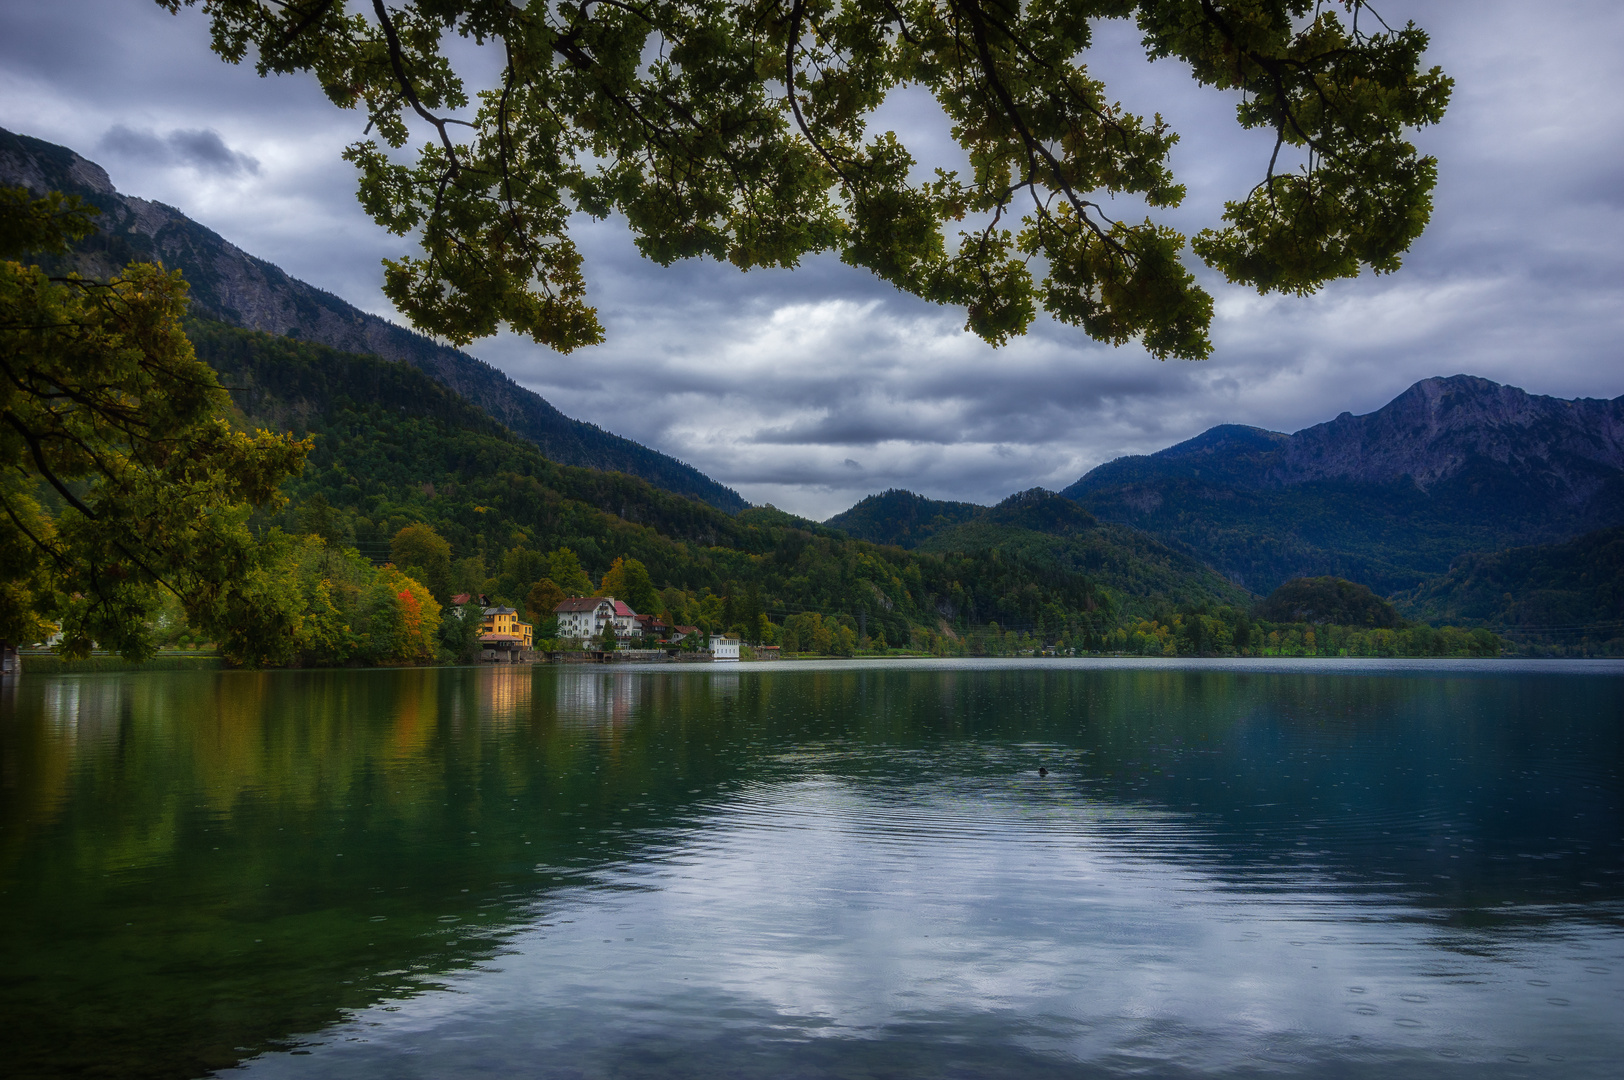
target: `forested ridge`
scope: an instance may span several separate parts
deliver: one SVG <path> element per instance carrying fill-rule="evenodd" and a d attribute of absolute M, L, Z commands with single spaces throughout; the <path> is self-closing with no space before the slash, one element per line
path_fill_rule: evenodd
<path fill-rule="evenodd" d="M 623 474 L 559 465 L 466 402 L 405 365 L 198 320 L 191 328 L 198 354 L 217 369 L 247 424 L 271 425 L 314 437 L 305 471 L 286 486 L 290 504 L 260 523 L 290 533 L 319 532 L 376 559 L 388 558 L 392 538 L 409 524 L 426 523 L 449 542 L 454 571 L 440 591 L 478 591 L 487 584 L 510 603 L 521 604 L 544 554 L 570 548 L 589 577 L 599 581 L 617 558 L 640 561 L 657 587 L 693 598 L 750 596 L 775 621 L 806 610 L 854 622 L 894 643 L 986 623 L 1050 632 L 1115 623 L 1122 601 L 1088 575 L 1028 555 L 991 549 L 920 554 L 862 541 L 771 508 L 755 508 L 733 516 Z"/>
<path fill-rule="evenodd" d="M 1468 375 L 1421 380 L 1377 411 L 1359 417 L 1347 413 L 1290 435 L 1226 424 L 1153 454 L 1126 457 L 1101 465 L 1062 491 L 1106 520 L 1122 522 L 1195 552 L 1200 558 L 1259 594 L 1295 576 L 1332 574 L 1360 581 L 1385 594 L 1417 588 L 1467 553 L 1559 542 L 1589 531 L 1624 524 L 1624 399 L 1562 399 L 1538 395 Z"/>
<path fill-rule="evenodd" d="M 596 468 L 625 470 L 669 491 L 684 493 L 733 513 L 747 506 L 739 494 L 673 457 L 567 416 L 490 364 L 354 307 L 339 297 L 290 276 L 276 266 L 239 249 L 223 237 L 170 206 L 117 192 L 103 169 L 66 147 L 0 129 L 0 183 L 21 185 L 37 195 L 56 190 L 77 197 L 100 211 L 94 232 L 76 239 L 67 253 L 33 255 L 50 273 L 78 272 L 92 279 L 111 279 L 131 262 L 156 262 L 185 274 L 191 313 L 222 322 L 406 362 L 458 393 L 557 460 Z"/>
<path fill-rule="evenodd" d="M 1624 655 L 1624 526 L 1592 532 L 1562 543 L 1515 548 L 1498 552 L 1469 554 L 1455 561 L 1448 573 L 1396 598 L 1403 609 L 1416 618 L 1485 627 L 1515 640 L 1523 652 L 1556 655 Z"/>
<path fill-rule="evenodd" d="M 1064 651 L 1154 654 L 1317 654 L 1334 644 L 1324 629 L 1252 623 L 1251 596 L 1190 556 L 1124 526 L 1102 523 L 1072 501 L 1034 489 L 929 536 L 917 551 L 870 542 L 766 506 L 730 515 L 623 474 L 559 465 L 475 407 L 408 365 L 195 319 L 190 328 L 196 348 L 229 389 L 243 425 L 288 429 L 313 443 L 304 471 L 284 486 L 289 503 L 256 519 L 259 528 L 337 550 L 350 549 L 375 562 L 403 559 L 402 536 L 426 525 L 444 549 L 434 568 L 403 566 L 443 604 L 458 592 L 482 593 L 526 611 L 544 632 L 550 607 L 537 598 L 615 587 L 639 609 L 799 651 L 841 652 L 897 647 L 951 654 L 1000 655 L 1049 647 Z M 1384 639 L 1335 639 L 1341 650 L 1387 656 L 1416 649 L 1415 642 L 1389 633 Z M 1489 645 L 1454 637 L 1422 644 L 1432 651 L 1483 652 Z"/>

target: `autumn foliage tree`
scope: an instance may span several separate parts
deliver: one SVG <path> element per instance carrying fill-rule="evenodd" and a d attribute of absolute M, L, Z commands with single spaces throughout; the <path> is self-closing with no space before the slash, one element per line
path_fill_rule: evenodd
<path fill-rule="evenodd" d="M 1392 28 L 1360 0 L 563 0 L 156 0 L 168 10 L 199 4 L 211 18 L 214 50 L 232 63 L 252 59 L 261 74 L 311 72 L 335 106 L 365 112 L 368 135 L 345 151 L 360 172 L 360 201 L 376 221 L 422 248 L 385 263 L 385 292 L 418 327 L 461 344 L 508 326 L 562 352 L 603 339 L 570 230 L 578 214 L 624 217 L 642 253 L 660 264 L 702 255 L 748 267 L 791 267 L 808 254 L 827 250 L 916 296 L 965 309 L 968 329 L 995 345 L 1024 332 L 1041 310 L 1107 343 L 1139 339 L 1154 356 L 1205 357 L 1213 303 L 1184 260 L 1185 238 L 1166 218 L 1186 195 L 1169 162 L 1177 136 L 1159 114 L 1139 115 L 1118 104 L 1085 65 L 1100 20 L 1133 20 L 1149 58 L 1181 63 L 1199 83 L 1236 96 L 1239 126 L 1272 133 L 1273 151 L 1257 160 L 1258 182 L 1228 203 L 1220 221 L 1189 239 L 1193 254 L 1231 280 L 1267 292 L 1308 293 L 1331 279 L 1392 270 L 1428 220 L 1436 166 L 1408 141 L 1411 129 L 1441 119 L 1451 80 L 1422 63 L 1428 37 L 1414 25 Z M 872 121 L 890 95 L 912 88 L 933 96 L 969 166 L 922 176 L 917 151 Z M 468 87 L 452 60 L 454 38 L 484 45 L 497 74 L 484 86 Z M 1146 209 L 1140 221 L 1108 213 L 1111 198 Z"/>
<path fill-rule="evenodd" d="M 612 596 L 626 603 L 635 611 L 642 613 L 656 613 L 661 605 L 661 598 L 652 581 L 645 564 L 635 558 L 617 557 L 602 579 L 600 591 L 606 596 Z"/>

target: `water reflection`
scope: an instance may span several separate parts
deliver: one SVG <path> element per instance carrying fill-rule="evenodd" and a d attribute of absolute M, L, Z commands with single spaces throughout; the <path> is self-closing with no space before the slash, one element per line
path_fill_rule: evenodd
<path fill-rule="evenodd" d="M 625 671 L 616 672 L 587 668 L 565 672 L 556 681 L 556 722 L 586 732 L 608 731 L 631 722 L 640 702 L 640 690 L 649 677 Z"/>
<path fill-rule="evenodd" d="M 521 667 L 498 667 L 490 671 L 483 683 L 480 722 L 487 731 L 511 731 L 530 711 L 534 681 L 531 670 Z"/>
<path fill-rule="evenodd" d="M 1471 670 L 1052 666 L 884 669 L 830 665 L 725 671 L 591 668 L 167 674 L 26 679 L 0 705 L 0 1000 L 8 1018 L 0 1055 L 39 1076 L 96 1068 L 144 1076 L 198 1076 L 295 1039 L 321 1045 L 254 1058 L 255 1070 L 320 1075 L 526 1073 L 543 1059 L 565 1074 L 714 1075 L 723 1065 L 745 1075 L 914 1072 L 1009 1076 L 1076 1070 L 1186 1072 L 1518 1068 L 1556 1053 L 1579 1075 L 1618 1055 L 1624 839 L 1620 773 L 1624 677 Z"/>

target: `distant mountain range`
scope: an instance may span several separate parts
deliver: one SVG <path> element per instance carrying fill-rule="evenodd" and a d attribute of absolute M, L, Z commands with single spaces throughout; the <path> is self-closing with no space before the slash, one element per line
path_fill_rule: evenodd
<path fill-rule="evenodd" d="M 283 486 L 290 502 L 263 520 L 293 535 L 315 532 L 375 556 L 386 556 L 399 529 L 407 523 L 428 522 L 450 543 L 454 560 L 441 592 L 481 590 L 520 604 L 545 568 L 541 553 L 567 545 L 596 579 L 620 556 L 639 559 L 678 609 L 693 611 L 671 589 L 759 603 L 777 621 L 806 610 L 883 632 L 890 643 L 908 642 L 921 627 L 934 634 L 967 633 L 994 621 L 1005 631 L 1100 632 L 1176 603 L 1246 603 L 1250 598 L 1207 566 L 1127 527 L 1102 523 L 1072 501 L 1042 490 L 1015 496 L 954 536 L 937 535 L 938 549 L 907 552 L 872 545 L 766 506 L 730 514 L 624 474 L 559 465 L 470 403 L 408 365 L 196 319 L 190 331 L 199 355 L 217 370 L 247 422 L 312 437 L 314 445 L 303 472 Z"/>
<path fill-rule="evenodd" d="M 1462 376 L 1422 380 L 1379 411 L 1359 417 L 1348 414 L 1293 434 L 1225 424 L 1153 455 L 1126 457 L 1100 466 L 1060 493 L 1091 520 L 1128 528 L 1112 539 L 1120 547 L 1135 530 L 1170 554 L 1208 565 L 1253 593 L 1267 594 L 1291 578 L 1333 575 L 1365 584 L 1385 596 L 1407 592 L 1400 605 L 1420 617 L 1526 621 L 1525 613 L 1489 614 L 1477 578 L 1433 582 L 1463 555 L 1552 543 L 1624 523 L 1624 398 L 1564 400 L 1539 396 L 1481 378 Z M 1007 545 L 1011 501 L 1033 502 L 1029 492 L 996 507 L 932 500 L 907 491 L 892 490 L 865 499 L 824 523 L 861 539 L 930 551 L 965 546 L 971 536 L 1002 530 Z M 1561 549 L 1549 558 L 1570 568 L 1578 557 Z M 1026 521 L 1028 531 L 1054 534 L 1057 530 Z M 1517 566 L 1545 556 L 1523 553 Z M 1473 596 L 1467 616 L 1463 588 Z M 1057 551 L 1071 542 L 1050 541 Z"/>
<path fill-rule="evenodd" d="M 0 129 L 0 184 L 24 186 L 39 194 L 50 189 L 76 194 L 100 208 L 99 231 L 67 259 L 67 266 L 88 276 L 109 277 L 133 260 L 158 260 L 186 275 L 195 314 L 247 329 L 296 338 L 342 350 L 411 364 L 480 408 L 509 429 L 534 442 L 547 457 L 559 463 L 629 473 L 666 490 L 701 500 L 733 514 L 747 507 L 738 493 L 679 460 L 581 421 L 568 418 L 540 396 L 520 386 L 489 364 L 361 310 L 243 251 L 174 208 L 117 192 L 104 169 L 68 148 Z"/>
<path fill-rule="evenodd" d="M 1375 413 L 1342 416 L 1292 434 L 1225 424 L 1156 454 L 1121 458 L 1096 468 L 1058 495 L 1035 488 L 992 506 L 933 500 L 899 489 L 868 497 L 819 527 L 768 508 L 750 508 L 738 494 L 671 457 L 568 417 L 488 364 L 362 311 L 242 251 L 171 207 L 118 193 L 102 168 L 64 147 L 0 130 L 0 183 L 77 193 L 103 210 L 99 232 L 59 267 L 107 277 L 134 259 L 158 259 L 186 274 L 199 318 L 404 364 L 429 376 L 474 409 L 434 420 L 481 430 L 479 416 L 533 444 L 553 463 L 621 472 L 732 514 L 736 527 L 823 538 L 833 529 L 858 539 L 991 566 L 1014 558 L 1033 588 L 1063 593 L 1084 577 L 1108 586 L 1138 611 L 1166 602 L 1242 604 L 1294 577 L 1333 575 L 1368 585 L 1414 617 L 1529 627 L 1624 618 L 1618 606 L 1618 526 L 1624 526 L 1624 398 L 1558 400 L 1467 375 L 1423 380 Z M 758 545 L 721 527 L 710 509 L 694 517 L 606 476 L 602 483 L 570 478 L 585 503 L 690 543 Z M 200 326 L 199 349 L 224 373 L 247 412 L 277 411 L 257 396 L 280 363 L 269 340 L 238 340 Z M 350 506 L 374 481 L 405 466 L 382 458 L 349 476 L 338 469 L 312 490 Z M 298 416 L 363 405 L 360 383 L 316 381 L 330 403 L 309 387 L 298 395 Z M 1035 599 L 992 592 L 974 602 L 976 610 L 1031 613 Z"/>
<path fill-rule="evenodd" d="M 1059 572 L 1084 574 L 1114 590 L 1133 613 L 1149 613 L 1159 601 L 1191 605 L 1206 603 L 1247 606 L 1250 596 L 1188 551 L 1176 549 L 1139 530 L 1100 520 L 1074 501 L 1037 487 L 1011 496 L 991 508 L 970 503 L 938 501 L 897 489 L 867 498 L 823 524 L 856 538 L 941 555 L 1012 557 Z"/>
<path fill-rule="evenodd" d="M 1220 426 L 1157 454 L 1121 458 L 1091 471 L 1062 492 L 1104 519 L 1130 525 L 1187 548 L 1253 592 L 1266 593 L 1291 577 L 1331 574 L 1362 582 L 1387 595 L 1442 573 L 1461 554 L 1555 541 L 1624 522 L 1624 398 L 1567 400 L 1537 395 L 1470 375 L 1421 380 L 1383 408 L 1363 417 L 1348 414 L 1290 435 L 1240 426 Z"/>

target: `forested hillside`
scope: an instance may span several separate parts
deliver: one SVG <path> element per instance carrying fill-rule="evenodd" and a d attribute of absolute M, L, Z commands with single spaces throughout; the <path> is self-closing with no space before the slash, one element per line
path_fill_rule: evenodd
<path fill-rule="evenodd" d="M 436 585 L 439 596 L 488 586 L 518 605 L 548 566 L 547 555 L 568 547 L 595 581 L 620 558 L 639 560 L 676 614 L 710 596 L 729 600 L 738 624 L 759 610 L 776 620 L 810 610 L 882 633 L 891 644 L 921 639 L 921 631 L 958 634 L 985 623 L 1062 634 L 1110 625 L 1122 614 L 1117 597 L 1090 574 L 1023 551 L 986 550 L 913 553 L 860 541 L 766 508 L 734 516 L 627 475 L 559 465 L 469 404 L 407 365 L 199 321 L 191 330 L 199 354 L 216 368 L 248 423 L 268 424 L 315 436 L 315 447 L 303 475 L 287 486 L 292 502 L 265 524 L 293 533 L 316 532 L 382 560 L 399 530 L 419 521 L 430 525 L 451 544 L 449 577 Z"/>
<path fill-rule="evenodd" d="M 1141 615 L 1159 608 L 1202 608 L 1214 605 L 1247 606 L 1251 596 L 1190 555 L 1175 551 L 1146 534 L 1121 525 L 1103 523 L 1073 501 L 1039 488 L 1012 496 L 967 522 L 938 531 L 918 545 L 921 552 L 1000 553 L 1061 572 L 1082 573 L 1108 586 L 1121 599 L 1124 610 Z"/>
<path fill-rule="evenodd" d="M 67 148 L 0 129 L 0 183 L 20 185 L 40 195 L 51 189 L 77 195 L 101 210 L 97 232 L 79 244 L 70 258 L 46 261 L 55 268 L 106 280 L 132 261 L 158 261 L 185 274 L 194 314 L 232 325 L 410 363 L 533 443 L 554 461 L 635 474 L 662 488 L 704 500 L 732 513 L 748 505 L 737 493 L 674 458 L 567 416 L 487 363 L 360 310 L 336 296 L 291 277 L 276 266 L 248 254 L 174 208 L 117 192 L 104 170 Z"/>
<path fill-rule="evenodd" d="M 890 489 L 884 493 L 868 496 L 847 510 L 826 520 L 823 524 L 842 531 L 855 538 L 912 549 L 941 530 L 969 520 L 985 512 L 987 508 L 971 503 L 933 500 L 906 490 Z"/>
<path fill-rule="evenodd" d="M 1624 398 L 1564 400 L 1533 395 L 1477 377 L 1425 379 L 1381 409 L 1362 417 L 1349 414 L 1290 435 L 1227 424 L 1152 455 L 1123 458 L 1100 466 L 1063 491 L 1105 519 L 1131 525 L 1189 549 L 1237 582 L 1263 594 L 1293 576 L 1334 575 L 1364 583 L 1382 595 L 1418 586 L 1465 553 L 1564 539 L 1592 529 L 1624 523 Z"/>
<path fill-rule="evenodd" d="M 1624 531 L 1624 527 L 1596 531 L 1563 543 L 1467 555 L 1457 560 L 1448 573 L 1396 598 L 1400 608 L 1414 618 L 1488 627 L 1517 641 L 1525 651 L 1588 655 L 1624 655 Z"/>

